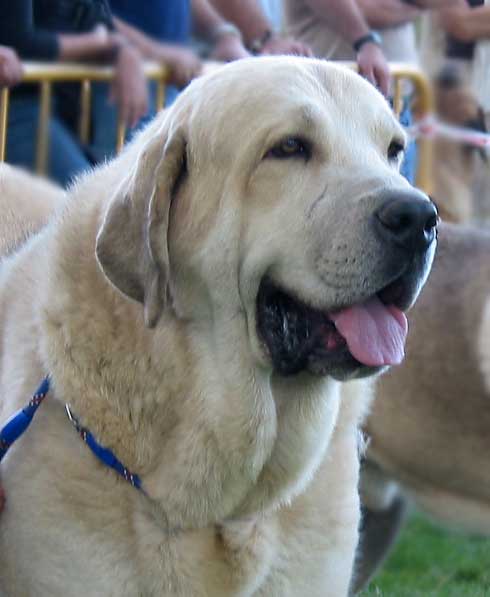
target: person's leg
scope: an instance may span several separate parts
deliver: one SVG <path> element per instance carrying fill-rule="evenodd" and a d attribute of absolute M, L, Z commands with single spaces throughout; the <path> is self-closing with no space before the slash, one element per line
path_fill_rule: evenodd
<path fill-rule="evenodd" d="M 29 170 L 34 170 L 35 166 L 36 144 L 36 134 L 38 125 L 39 109 L 39 102 L 35 93 L 18 96 L 12 96 L 10 104 L 6 156 L 6 161 L 10 164 L 23 167 Z M 77 142 L 56 117 L 51 117 L 49 127 L 49 176 L 63 186 L 69 184 L 73 177 L 89 167 L 90 165 Z"/>
<path fill-rule="evenodd" d="M 175 86 L 169 85 L 166 88 L 165 103 L 165 107 L 169 107 L 175 101 L 179 94 L 179 91 Z"/>
<path fill-rule="evenodd" d="M 89 153 L 91 157 L 96 163 L 100 163 L 114 156 L 115 154 L 117 131 L 117 110 L 114 104 L 109 103 L 109 86 L 105 83 L 93 83 L 92 88 L 92 128 L 91 139 L 88 148 Z"/>
<path fill-rule="evenodd" d="M 91 157 L 98 163 L 114 157 L 116 148 L 117 129 L 118 123 L 116 106 L 109 102 L 109 86 L 105 83 L 94 83 L 92 90 L 92 137 L 88 150 Z M 135 133 L 138 131 L 154 117 L 156 113 L 156 86 L 150 83 L 149 92 L 149 111 L 147 116 L 143 117 L 134 128 L 127 131 L 126 140 L 131 140 Z"/>
<path fill-rule="evenodd" d="M 85 155 L 79 143 L 60 121 L 56 118 L 52 118 L 50 124 L 49 166 L 49 173 L 51 178 L 60 184 L 65 187 L 72 183 L 74 178 L 91 167 L 91 164 Z"/>

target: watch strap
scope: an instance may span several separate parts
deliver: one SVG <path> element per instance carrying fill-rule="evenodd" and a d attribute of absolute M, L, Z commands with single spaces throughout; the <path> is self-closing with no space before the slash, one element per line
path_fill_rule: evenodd
<path fill-rule="evenodd" d="M 381 46 L 382 44 L 382 40 L 379 34 L 374 31 L 370 31 L 370 32 L 366 34 L 355 40 L 352 46 L 355 52 L 358 53 L 363 46 L 368 43 L 372 43 L 376 45 Z"/>

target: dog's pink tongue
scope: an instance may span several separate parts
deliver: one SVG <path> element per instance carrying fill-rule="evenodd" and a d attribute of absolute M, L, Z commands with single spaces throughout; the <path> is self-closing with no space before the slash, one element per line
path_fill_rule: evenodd
<path fill-rule="evenodd" d="M 407 337 L 408 323 L 405 314 L 394 306 L 385 306 L 378 298 L 375 297 L 362 304 L 353 306 L 329 315 L 331 319 L 335 324 L 337 330 L 344 338 L 352 355 L 360 362 L 369 366 L 395 365 L 402 362 L 404 355 L 404 345 Z"/>

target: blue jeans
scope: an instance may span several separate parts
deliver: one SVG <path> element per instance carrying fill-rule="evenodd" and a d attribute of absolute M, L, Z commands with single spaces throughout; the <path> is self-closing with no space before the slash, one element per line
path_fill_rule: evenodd
<path fill-rule="evenodd" d="M 418 149 L 415 140 L 408 143 L 405 153 L 405 157 L 401 167 L 401 174 L 407 179 L 410 184 L 414 185 L 416 181 L 416 177 L 418 162 Z M 400 123 L 404 126 L 410 126 L 413 122 L 409 99 L 408 98 L 404 101 L 404 105 L 399 117 Z"/>
<path fill-rule="evenodd" d="M 39 101 L 36 93 L 21 95 L 13 93 L 11 97 L 9 113 L 6 155 L 6 161 L 11 164 L 33 170 L 35 166 L 36 143 L 39 111 Z M 49 177 L 65 187 L 72 181 L 75 176 L 89 168 L 90 164 L 76 138 L 56 115 L 55 109 L 49 123 L 49 156 L 48 173 Z"/>
<path fill-rule="evenodd" d="M 109 96 L 108 85 L 104 83 L 97 83 L 93 85 L 92 98 L 92 114 L 93 132 L 92 139 L 89 150 L 95 161 L 100 162 L 109 159 L 114 156 L 115 152 L 117 131 L 117 108 L 108 101 Z M 156 86 L 152 81 L 149 85 L 149 110 L 147 115 L 140 120 L 134 128 L 127 131 L 126 138 L 127 142 L 156 115 Z M 178 90 L 172 86 L 167 86 L 165 92 L 165 107 L 169 106 L 176 98 L 178 94 Z"/>

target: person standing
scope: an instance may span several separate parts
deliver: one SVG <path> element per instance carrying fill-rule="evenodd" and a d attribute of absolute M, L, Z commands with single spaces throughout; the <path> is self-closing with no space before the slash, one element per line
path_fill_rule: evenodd
<path fill-rule="evenodd" d="M 82 3 L 76 0 L 0 0 L 0 42 L 14 48 L 21 58 L 29 60 L 66 62 L 88 60 L 113 63 L 116 70 L 113 95 L 122 115 L 128 123 L 138 120 L 147 110 L 147 99 L 141 60 L 138 52 L 115 33 L 111 12 L 106 0 L 86 0 Z M 73 120 L 76 116 L 77 104 L 66 100 L 66 93 L 70 93 L 70 86 L 58 85 L 55 90 L 52 116 L 49 123 L 50 146 L 49 161 L 49 175 L 63 186 L 69 184 L 73 177 L 90 166 L 90 161 L 73 133 Z M 8 128 L 7 151 L 7 162 L 32 169 L 35 161 L 35 134 L 39 112 L 38 89 L 32 85 L 21 85 L 11 93 Z"/>
<path fill-rule="evenodd" d="M 371 30 L 355 0 L 284 0 L 284 13 L 286 29 L 290 35 L 285 37 L 275 33 L 260 6 L 258 0 L 213 0 L 214 4 L 224 16 L 236 24 L 242 32 L 247 46 L 259 54 L 270 54 L 283 53 L 288 54 L 315 55 L 323 57 L 330 57 L 319 44 L 320 37 L 325 34 L 325 28 L 331 27 L 338 38 L 356 46 L 355 56 L 361 73 L 386 94 L 388 90 L 389 76 L 389 68 L 376 37 Z"/>
<path fill-rule="evenodd" d="M 201 72 L 202 64 L 200 57 L 190 48 L 191 36 L 194 30 L 211 43 L 211 58 L 220 61 L 229 61 L 250 56 L 243 44 L 240 33 L 237 28 L 225 21 L 207 0 L 145 0 L 144 4 L 136 0 L 110 0 L 110 7 L 114 15 L 114 23 L 117 31 L 139 51 L 144 59 L 162 63 L 169 69 L 166 91 L 166 106 L 173 102 L 179 91 Z M 98 161 L 105 159 L 113 153 L 117 127 L 117 120 L 106 85 L 97 83 L 94 87 L 93 100 L 94 133 L 91 146 L 91 152 Z M 154 84 L 149 84 L 149 109 L 145 118 L 133 124 L 132 128 L 126 137 L 131 138 L 137 129 L 141 128 L 156 112 L 156 90 Z"/>

